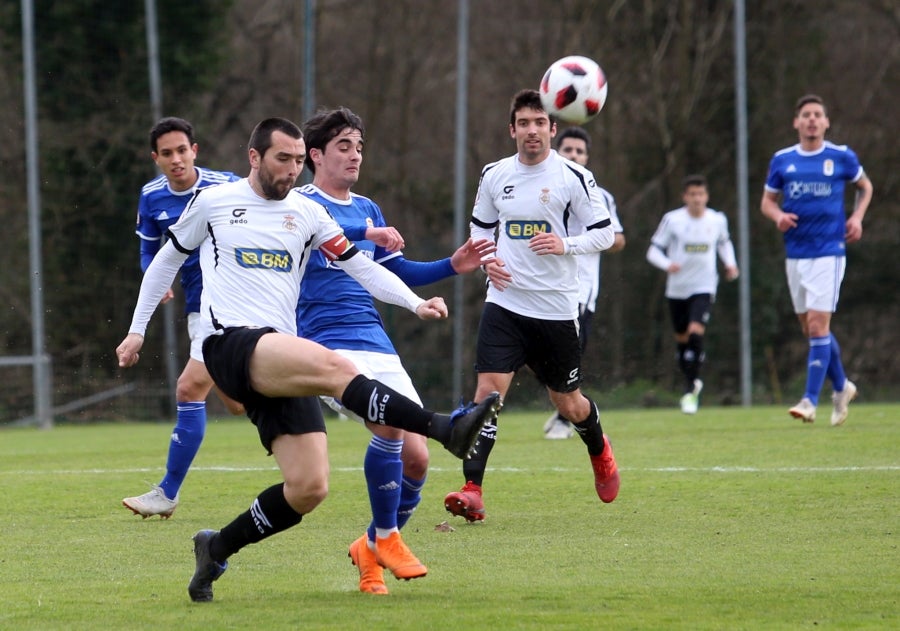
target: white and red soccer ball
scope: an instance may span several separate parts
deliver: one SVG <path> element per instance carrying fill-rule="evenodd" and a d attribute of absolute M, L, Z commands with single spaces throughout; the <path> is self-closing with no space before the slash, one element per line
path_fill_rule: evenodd
<path fill-rule="evenodd" d="M 605 104 L 608 86 L 604 72 L 596 62 L 584 56 L 567 56 L 556 61 L 547 69 L 541 81 L 539 91 L 544 110 L 548 113 L 565 122 L 575 124 L 583 124 L 595 117 Z"/>

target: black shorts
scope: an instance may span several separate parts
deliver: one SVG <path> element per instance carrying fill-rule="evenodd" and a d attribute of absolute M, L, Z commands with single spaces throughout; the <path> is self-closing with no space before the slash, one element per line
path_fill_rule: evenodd
<path fill-rule="evenodd" d="M 326 431 L 324 419 L 318 397 L 267 397 L 253 390 L 250 384 L 249 370 L 250 358 L 259 340 L 263 335 L 276 332 L 274 328 L 231 327 L 210 336 L 203 342 L 203 354 L 206 367 L 217 387 L 225 394 L 244 405 L 248 416 L 257 428 L 262 444 L 271 455 L 271 444 L 278 435 L 292 435 Z"/>
<path fill-rule="evenodd" d="M 524 366 L 530 367 L 540 382 L 555 392 L 566 393 L 576 391 L 581 383 L 579 333 L 577 320 L 542 320 L 516 314 L 493 303 L 486 303 L 480 319 L 477 344 L 476 373 L 505 373 L 516 372 Z"/>
<path fill-rule="evenodd" d="M 706 327 L 711 315 L 712 298 L 710 294 L 695 294 L 686 299 L 669 299 L 669 307 L 673 326 L 675 333 L 681 334 L 686 332 L 691 321 L 701 323 Z"/>

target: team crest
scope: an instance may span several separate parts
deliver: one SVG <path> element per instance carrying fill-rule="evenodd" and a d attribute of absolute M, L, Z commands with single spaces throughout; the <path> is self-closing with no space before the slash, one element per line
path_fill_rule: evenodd
<path fill-rule="evenodd" d="M 827 176 L 832 176 L 834 173 L 834 162 L 830 159 L 826 159 L 823 163 L 823 174 Z"/>
<path fill-rule="evenodd" d="M 291 231 L 295 231 L 297 228 L 297 226 L 292 215 L 285 215 L 284 220 L 282 226 L 285 230 Z"/>
<path fill-rule="evenodd" d="M 366 217 L 366 223 L 367 227 L 374 227 L 374 223 L 371 217 Z"/>
<path fill-rule="evenodd" d="M 547 188 L 543 188 L 539 197 L 540 204 L 546 205 L 550 203 L 550 189 Z"/>

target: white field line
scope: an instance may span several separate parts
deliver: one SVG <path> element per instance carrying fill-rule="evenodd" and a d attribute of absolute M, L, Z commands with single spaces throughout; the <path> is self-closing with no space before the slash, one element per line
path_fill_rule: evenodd
<path fill-rule="evenodd" d="M 680 466 L 649 468 L 632 468 L 620 467 L 620 471 L 631 472 L 660 473 L 701 473 L 724 474 L 761 473 L 785 473 L 806 474 L 829 473 L 878 472 L 900 471 L 900 465 L 870 466 L 818 467 L 774 467 L 770 468 L 758 467 L 721 466 L 701 467 Z M 0 475 L 99 475 L 110 474 L 155 473 L 165 469 L 161 468 L 145 468 L 110 469 L 100 468 L 40 470 L 18 470 L 0 471 Z M 263 471 L 276 471 L 278 467 L 262 466 L 236 467 L 231 466 L 193 466 L 191 472 L 216 472 L 235 473 Z M 541 471 L 559 473 L 583 471 L 583 467 L 575 468 L 553 467 L 544 468 L 488 467 L 488 472 L 512 473 L 536 473 Z M 332 467 L 330 471 L 342 473 L 363 471 L 362 467 Z M 459 468 L 429 467 L 431 472 L 457 472 Z"/>

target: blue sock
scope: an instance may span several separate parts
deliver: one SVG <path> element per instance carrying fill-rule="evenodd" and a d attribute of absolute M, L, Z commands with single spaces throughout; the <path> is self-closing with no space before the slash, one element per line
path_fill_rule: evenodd
<path fill-rule="evenodd" d="M 171 436 L 167 462 L 167 472 L 160 485 L 167 498 L 171 499 L 175 498 L 201 445 L 205 433 L 206 421 L 206 405 L 204 401 L 198 402 L 178 402 L 177 407 L 177 413 L 176 424 Z"/>
<path fill-rule="evenodd" d="M 846 381 L 846 377 L 842 363 L 841 356 L 841 350 L 837 340 L 832 332 L 830 340 L 831 341 L 830 350 L 830 357 L 827 374 L 833 386 L 833 390 L 837 392 L 843 391 Z"/>
<path fill-rule="evenodd" d="M 364 461 L 364 469 L 373 518 L 368 531 L 371 541 L 375 538 L 375 529 L 390 529 L 397 528 L 397 513 L 401 495 L 402 463 L 400 456 L 403 444 L 403 440 L 391 440 L 373 436 L 367 449 Z"/>
<path fill-rule="evenodd" d="M 808 368 L 805 397 L 810 399 L 813 404 L 817 405 L 820 391 L 821 391 L 828 369 L 831 352 L 831 335 L 819 337 L 809 338 L 809 343 Z"/>
<path fill-rule="evenodd" d="M 417 507 L 421 500 L 421 491 L 425 484 L 426 478 L 415 480 L 404 475 L 402 479 L 402 486 L 400 502 L 397 517 L 398 528 L 402 529 L 408 521 Z"/>

